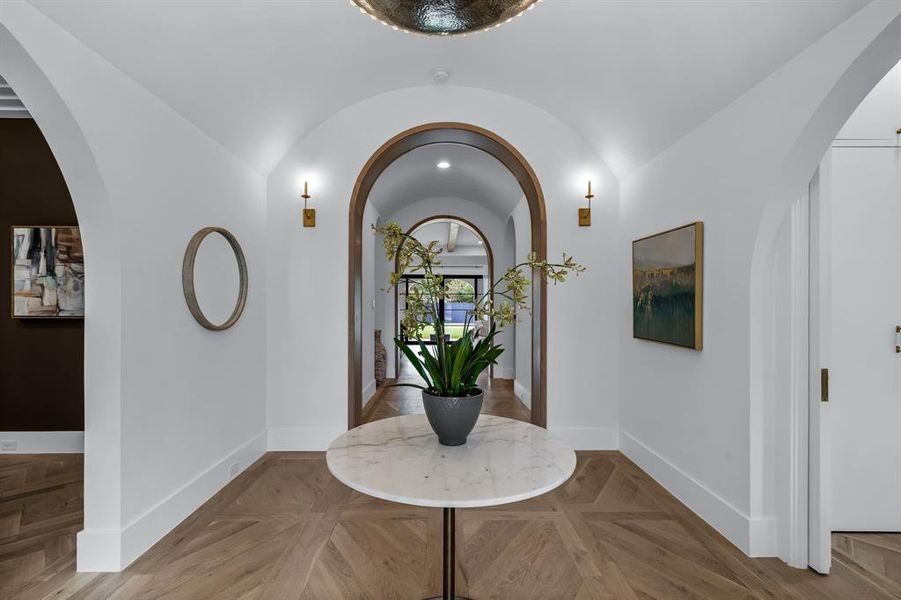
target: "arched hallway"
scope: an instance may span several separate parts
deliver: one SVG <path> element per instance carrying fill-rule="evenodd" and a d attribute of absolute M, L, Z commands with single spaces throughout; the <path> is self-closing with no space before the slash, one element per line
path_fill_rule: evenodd
<path fill-rule="evenodd" d="M 87 258 L 83 457 L 20 453 L 24 440 L 43 438 L 43 426 L 14 425 L 0 437 L 0 598 L 175 598 L 388 598 L 434 594 L 443 580 L 439 557 L 457 540 L 460 591 L 478 597 L 617 598 L 901 598 L 899 533 L 831 533 L 828 462 L 816 435 L 849 397 L 840 366 L 813 348 L 811 175 L 845 119 L 901 55 L 900 0 L 602 2 L 501 0 L 531 9 L 498 29 L 464 37 L 402 33 L 360 14 L 383 0 L 336 2 L 89 2 L 85 0 L 4 0 L 0 5 L 0 114 L 9 109 L 5 80 L 19 93 L 46 136 L 78 208 Z M 488 491 L 476 499 L 401 494 L 404 506 L 366 498 L 375 488 L 341 478 L 322 452 L 347 440 L 348 428 L 421 412 L 419 390 L 376 386 L 373 342 L 379 329 L 390 356 L 398 309 L 374 295 L 386 278 L 359 267 L 381 250 L 362 235 L 382 217 L 402 216 L 403 226 L 449 211 L 450 206 L 493 213 L 480 221 L 498 255 L 572 256 L 588 268 L 583 276 L 529 288 L 539 291 L 529 335 L 505 331 L 507 353 L 492 373 L 464 382 L 467 400 L 486 390 L 484 412 L 535 424 L 527 437 L 496 435 L 497 449 L 550 439 L 566 449 L 540 463 L 547 472 L 578 456 L 576 472 L 540 483 L 524 468 L 503 470 L 504 450 L 473 472 Z M 185 246 L 198 229 L 226 227 L 244 248 L 246 308 L 233 328 L 214 332 L 195 321 L 185 299 Z M 446 157 L 429 156 L 429 181 L 402 179 L 378 203 L 365 200 L 379 166 L 449 143 L 504 155 L 516 196 L 488 186 L 479 197 L 433 183 Z M 694 323 L 695 345 L 666 346 L 635 334 L 636 301 L 644 311 L 659 301 L 660 317 Z M 895 161 L 901 132 L 901 103 L 886 109 L 844 147 L 874 146 Z M 699 223 L 692 254 L 666 247 L 645 264 L 632 243 Z M 893 312 L 869 334 L 882 361 L 894 365 L 897 319 Z M 542 199 L 525 218 L 542 228 L 521 246 L 511 221 L 523 195 Z M 526 501 L 494 489 L 494 469 L 541 495 Z M 222 264 L 201 272 L 224 307 L 232 290 Z M 451 454 L 438 444 L 410 458 L 440 466 Z M 13 406 L 43 412 L 28 396 L 43 389 L 40 373 Z M 851 189 L 851 212 L 866 214 L 867 194 Z M 874 464 L 846 451 L 851 471 L 875 471 Z M 402 361 L 393 381 L 412 384 L 415 375 Z M 837 377 L 829 405 L 826 368 Z M 884 254 L 848 246 L 869 261 Z M 443 520 L 414 501 L 446 510 Z M 872 427 L 859 437 L 878 446 Z"/>

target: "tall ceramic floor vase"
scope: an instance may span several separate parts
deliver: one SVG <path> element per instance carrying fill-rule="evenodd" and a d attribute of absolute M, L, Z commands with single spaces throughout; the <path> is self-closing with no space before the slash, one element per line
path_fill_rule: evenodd
<path fill-rule="evenodd" d="M 467 437 L 474 427 L 479 415 L 485 394 L 479 389 L 477 394 L 463 397 L 449 397 L 435 396 L 425 391 L 422 392 L 423 402 L 426 415 L 430 425 L 437 435 L 441 444 L 448 446 L 458 446 L 466 443 Z"/>

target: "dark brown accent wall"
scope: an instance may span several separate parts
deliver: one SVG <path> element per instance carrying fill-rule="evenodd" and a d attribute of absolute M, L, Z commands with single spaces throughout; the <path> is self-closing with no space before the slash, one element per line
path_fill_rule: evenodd
<path fill-rule="evenodd" d="M 0 119 L 0 431 L 47 431 L 84 430 L 83 369 L 83 320 L 24 320 L 11 318 L 11 227 L 15 225 L 78 225 L 73 204 L 59 168 L 43 136 L 32 119 Z"/>

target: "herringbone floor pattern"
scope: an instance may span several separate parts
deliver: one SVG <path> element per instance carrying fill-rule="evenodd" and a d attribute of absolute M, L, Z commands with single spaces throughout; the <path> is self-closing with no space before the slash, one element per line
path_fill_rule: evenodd
<path fill-rule="evenodd" d="M 149 599 L 415 599 L 437 594 L 440 586 L 441 512 L 374 500 L 353 491 L 331 478 L 321 453 L 268 453 L 126 570 L 118 574 L 75 574 L 72 539 L 81 519 L 80 457 L 0 458 L 0 598 Z M 839 540 L 833 574 L 827 577 L 789 568 L 776 559 L 749 560 L 618 452 L 579 453 L 576 474 L 558 490 L 532 500 L 508 506 L 458 511 L 458 592 L 475 599 L 738 599 L 872 599 L 901 598 L 896 586 L 898 558 L 879 558 L 858 541 L 855 550 Z M 885 547 L 897 542 L 891 536 L 879 542 Z M 868 571 L 866 565 L 881 567 L 883 575 Z"/>
<path fill-rule="evenodd" d="M 83 463 L 81 455 L 56 455 L 26 456 L 0 457 L 0 598 L 14 598 L 14 590 L 39 578 L 61 571 L 68 573 L 74 572 L 75 535 L 82 527 L 82 483 Z"/>

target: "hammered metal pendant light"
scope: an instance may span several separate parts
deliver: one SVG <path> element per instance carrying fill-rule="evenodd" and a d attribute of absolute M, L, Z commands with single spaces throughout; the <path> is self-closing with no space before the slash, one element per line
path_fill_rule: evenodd
<path fill-rule="evenodd" d="M 350 0 L 362 11 L 386 25 L 409 32 L 428 35 L 464 35 L 498 26 L 518 16 L 542 0 Z"/>

